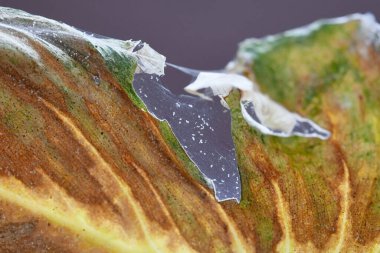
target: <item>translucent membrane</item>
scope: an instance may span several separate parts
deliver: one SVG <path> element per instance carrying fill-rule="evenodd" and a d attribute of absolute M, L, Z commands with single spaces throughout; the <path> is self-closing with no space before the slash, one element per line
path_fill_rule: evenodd
<path fill-rule="evenodd" d="M 153 74 L 139 73 L 135 74 L 133 85 L 136 92 L 143 101 L 150 113 L 158 119 L 167 121 L 176 137 L 188 156 L 194 163 L 202 174 L 207 183 L 215 190 L 215 196 L 218 201 L 233 199 L 239 202 L 241 198 L 241 185 L 239 173 L 236 160 L 236 154 L 234 145 L 231 134 L 231 117 L 229 109 L 222 105 L 223 98 L 217 96 L 213 96 L 208 99 L 203 99 L 195 96 L 183 94 L 179 94 L 181 89 L 173 89 L 174 93 L 167 88 L 169 84 L 175 84 L 178 80 L 190 83 L 193 80 L 199 75 L 200 71 L 190 70 L 184 71 L 169 65 L 165 68 L 166 76 L 160 76 Z M 179 83 L 177 86 L 182 87 Z"/>
<path fill-rule="evenodd" d="M 229 108 L 224 99 L 234 88 L 241 91 L 241 108 L 242 114 L 247 123 L 265 134 L 286 137 L 296 135 L 304 137 L 314 137 L 322 139 L 328 138 L 330 133 L 312 121 L 289 111 L 260 92 L 256 84 L 242 75 L 226 73 L 222 71 L 200 71 L 186 68 L 167 63 L 165 70 L 165 75 L 149 74 L 142 72 L 135 74 L 133 85 L 136 92 L 145 104 L 149 112 L 158 119 L 167 121 L 188 156 L 196 165 L 206 181 L 215 191 L 215 196 L 218 201 L 233 199 L 239 202 L 241 198 L 241 184 L 236 159 L 235 149 L 231 133 L 231 117 Z"/>

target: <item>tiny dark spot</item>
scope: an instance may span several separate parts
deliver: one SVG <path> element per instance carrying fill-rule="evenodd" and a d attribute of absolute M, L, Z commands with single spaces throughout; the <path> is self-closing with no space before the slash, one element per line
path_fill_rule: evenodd
<path fill-rule="evenodd" d="M 101 81 L 99 76 L 97 75 L 93 75 L 93 81 L 94 81 L 96 85 L 100 85 L 100 83 Z"/>

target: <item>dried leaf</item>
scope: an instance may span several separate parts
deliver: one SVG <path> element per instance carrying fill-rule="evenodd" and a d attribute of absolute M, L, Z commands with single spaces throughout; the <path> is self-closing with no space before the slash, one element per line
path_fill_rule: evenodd
<path fill-rule="evenodd" d="M 218 203 L 191 163 L 168 127 L 140 109 L 143 105 L 130 86 L 138 61 L 131 53 L 138 43 L 115 41 L 131 49 L 122 52 L 100 45 L 101 38 L 91 39 L 60 23 L 7 8 L 0 8 L 0 252 L 269 252 L 273 251 L 286 252 L 375 252 L 379 250 L 380 206 L 379 155 L 380 133 L 380 62 L 376 25 L 366 16 L 357 15 L 334 22 L 320 23 L 305 30 L 243 43 L 232 71 L 240 71 L 256 81 L 261 90 L 290 110 L 310 117 L 333 133 L 328 141 L 293 137 L 285 139 L 261 134 L 250 127 L 240 114 L 240 94 L 234 91 L 226 100 L 232 112 L 232 132 L 237 152 L 243 190 L 240 205 L 233 201 Z"/>

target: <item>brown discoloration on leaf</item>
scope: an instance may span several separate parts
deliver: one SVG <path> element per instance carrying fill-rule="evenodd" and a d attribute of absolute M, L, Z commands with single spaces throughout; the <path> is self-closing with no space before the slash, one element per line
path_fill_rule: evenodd
<path fill-rule="evenodd" d="M 34 222 L 25 222 L 23 223 L 9 223 L 5 224 L 0 227 L 0 244 L 13 243 L 17 243 L 17 241 L 25 237 L 28 237 L 35 230 L 35 226 Z"/>
<path fill-rule="evenodd" d="M 244 71 L 247 76 L 255 78 L 263 90 L 292 110 L 307 115 L 328 128 L 333 133 L 329 141 L 297 138 L 284 139 L 261 135 L 246 124 L 239 111 L 239 95 L 236 91 L 227 98 L 233 116 L 233 135 L 236 146 L 243 191 L 241 203 L 229 202 L 218 203 L 205 183 L 191 177 L 185 161 L 177 154 L 183 150 L 175 150 L 156 119 L 136 106 L 127 93 L 130 79 L 120 79 L 97 48 L 86 39 L 68 34 L 46 34 L 44 39 L 53 49 L 22 30 L 0 27 L 0 32 L 14 36 L 37 53 L 38 60 L 23 52 L 23 48 L 0 47 L 0 252 L 9 252 L 268 252 L 272 251 L 289 252 L 366 252 L 379 250 L 380 204 L 379 185 L 379 144 L 380 56 L 371 46 L 365 45 L 365 58 L 358 47 L 362 45 L 357 33 L 357 22 L 351 22 L 337 27 L 324 27 L 312 34 L 301 39 L 282 39 Z M 111 59 L 128 68 L 128 59 L 120 60 L 114 54 Z"/>

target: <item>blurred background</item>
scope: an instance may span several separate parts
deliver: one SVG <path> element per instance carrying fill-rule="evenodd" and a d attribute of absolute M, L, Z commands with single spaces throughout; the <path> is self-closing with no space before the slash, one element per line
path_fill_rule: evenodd
<path fill-rule="evenodd" d="M 148 43 L 155 49 L 166 56 L 169 62 L 197 69 L 218 69 L 224 67 L 234 56 L 239 42 L 250 37 L 259 37 L 280 32 L 307 24 L 318 19 L 336 17 L 358 12 L 371 12 L 380 20 L 380 2 L 375 0 L 302 0 L 193 0 L 85 0 L 65 0 L 61 1 L 41 0 L 0 0 L 0 5 L 15 8 L 64 22 L 86 31 L 124 40 L 128 39 L 141 40 Z"/>

